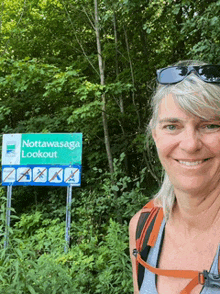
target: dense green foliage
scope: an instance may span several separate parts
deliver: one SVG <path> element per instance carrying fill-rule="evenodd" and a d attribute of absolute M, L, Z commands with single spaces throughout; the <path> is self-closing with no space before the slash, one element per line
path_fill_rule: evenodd
<path fill-rule="evenodd" d="M 220 63 L 220 0 L 155 0 L 147 1 L 139 0 L 99 1 L 98 6 L 99 13 L 98 24 L 104 69 L 105 82 L 100 84 L 100 69 L 98 65 L 97 43 L 94 18 L 94 2 L 86 0 L 2 0 L 0 10 L 0 133 L 83 132 L 83 165 L 82 188 L 73 188 L 71 235 L 71 247 L 64 255 L 65 214 L 66 192 L 65 188 L 25 187 L 13 187 L 12 212 L 12 223 L 10 235 L 10 246 L 4 251 L 5 207 L 6 188 L 1 188 L 1 203 L 0 283 L 0 293 L 12 294 L 93 293 L 132 293 L 131 269 L 128 251 L 128 224 L 130 219 L 153 194 L 157 190 L 161 169 L 156 158 L 154 147 L 150 139 L 150 154 L 145 150 L 146 140 L 145 131 L 150 115 L 149 105 L 155 84 L 155 70 L 182 59 L 199 59 L 212 63 Z M 105 143 L 102 115 L 103 110 L 106 114 L 114 171 L 109 172 L 109 164 Z"/>

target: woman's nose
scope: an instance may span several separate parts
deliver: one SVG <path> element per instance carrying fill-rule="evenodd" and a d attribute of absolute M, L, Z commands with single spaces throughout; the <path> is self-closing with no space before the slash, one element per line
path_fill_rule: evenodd
<path fill-rule="evenodd" d="M 181 134 L 182 136 L 179 146 L 181 147 L 181 149 L 189 153 L 193 153 L 201 149 L 202 145 L 201 136 L 198 131 L 194 130 L 187 130 Z"/>

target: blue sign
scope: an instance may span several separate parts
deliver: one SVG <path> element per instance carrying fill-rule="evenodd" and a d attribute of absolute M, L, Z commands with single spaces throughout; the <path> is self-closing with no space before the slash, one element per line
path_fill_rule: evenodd
<path fill-rule="evenodd" d="M 11 185 L 14 186 L 81 186 L 81 165 L 18 165 L 4 165 L 2 168 L 2 185 L 7 186 Z"/>
<path fill-rule="evenodd" d="M 2 155 L 2 185 L 7 186 L 20 186 L 24 185 L 29 186 L 81 186 L 81 180 L 82 148 L 82 133 L 50 133 L 46 134 L 3 134 Z"/>

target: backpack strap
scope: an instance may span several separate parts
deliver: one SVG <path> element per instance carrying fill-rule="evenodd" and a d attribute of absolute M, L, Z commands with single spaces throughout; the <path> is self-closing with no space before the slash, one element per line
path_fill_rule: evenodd
<path fill-rule="evenodd" d="M 140 254 L 143 260 L 147 260 L 148 255 L 151 247 L 153 247 L 155 244 L 160 227 L 163 220 L 163 211 L 161 207 L 155 207 L 153 201 L 153 199 L 149 202 L 142 208 L 140 216 L 138 222 L 136 232 L 136 249 L 133 251 L 137 250 Z M 136 267 L 138 280 L 138 286 L 140 290 L 143 281 L 145 269 L 145 268 L 137 259 L 136 263 Z"/>
<path fill-rule="evenodd" d="M 199 284 L 200 284 L 204 285 L 206 282 L 204 275 L 205 270 L 203 273 L 198 271 L 188 270 L 168 270 L 156 268 L 151 266 L 147 263 L 141 258 L 140 253 L 136 253 L 136 255 L 137 261 L 150 271 L 157 275 L 160 275 L 170 277 L 181 278 L 192 279 L 189 283 L 180 293 L 181 294 L 190 294 L 193 288 Z M 217 287 L 220 287 L 220 283 L 219 286 Z"/>
<path fill-rule="evenodd" d="M 140 291 L 144 276 L 145 268 L 157 275 L 172 277 L 181 278 L 191 279 L 187 286 L 179 294 L 189 294 L 195 286 L 199 284 L 204 285 L 208 287 L 219 288 L 220 290 L 220 275 L 216 276 L 206 271 L 201 272 L 197 271 L 189 270 L 169 270 L 161 269 L 153 267 L 146 262 L 150 249 L 150 248 L 154 246 L 164 217 L 163 213 L 163 209 L 160 207 L 155 207 L 152 200 L 144 206 L 141 212 L 137 226 L 136 235 L 136 249 L 133 250 L 133 254 L 136 258 L 136 265 L 138 281 L 138 286 Z"/>

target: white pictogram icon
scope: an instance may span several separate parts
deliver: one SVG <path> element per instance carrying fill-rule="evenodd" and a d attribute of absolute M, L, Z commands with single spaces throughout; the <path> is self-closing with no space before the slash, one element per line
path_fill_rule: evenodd
<path fill-rule="evenodd" d="M 31 168 L 27 167 L 21 167 L 23 168 L 18 168 L 17 171 L 17 181 L 20 182 L 31 182 L 32 178 L 31 180 Z"/>
<path fill-rule="evenodd" d="M 49 182 L 54 183 L 61 183 L 63 180 L 63 168 L 49 168 Z"/>
<path fill-rule="evenodd" d="M 66 183 L 75 184 L 79 183 L 79 176 L 80 172 L 78 168 L 65 168 L 64 177 L 64 179 Z"/>
<path fill-rule="evenodd" d="M 2 178 L 2 182 L 15 182 L 15 178 L 16 174 L 15 168 L 12 168 L 8 167 L 3 169 Z"/>
<path fill-rule="evenodd" d="M 36 182 L 43 183 L 41 182 L 46 182 L 47 180 L 47 168 L 43 167 L 37 167 L 33 168 L 33 181 Z"/>

